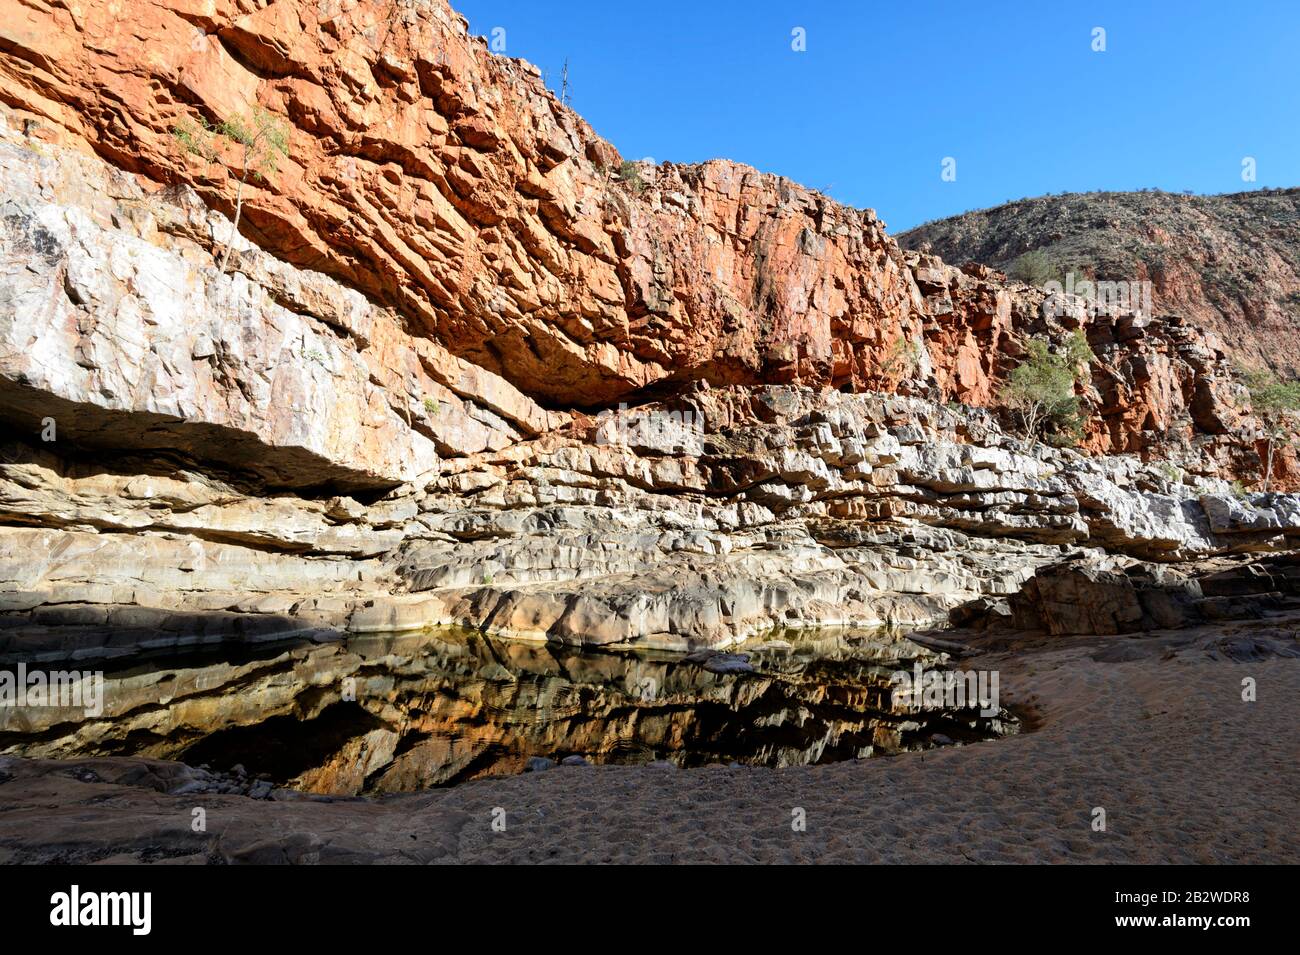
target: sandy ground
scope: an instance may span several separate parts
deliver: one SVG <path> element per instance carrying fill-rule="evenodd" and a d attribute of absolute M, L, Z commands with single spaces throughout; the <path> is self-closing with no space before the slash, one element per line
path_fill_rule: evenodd
<path fill-rule="evenodd" d="M 877 863 L 1030 862 L 1198 863 L 1300 862 L 1296 793 L 1300 790 L 1300 661 L 1295 626 L 1247 627 L 1159 636 L 1037 640 L 1009 650 L 990 647 L 965 665 L 1000 670 L 1003 703 L 1031 708 L 1037 726 L 1016 738 L 900 756 L 797 769 L 569 767 L 378 800 L 266 802 L 234 797 L 166 795 L 184 766 L 140 760 L 3 761 L 0 770 L 0 861 L 321 862 L 854 862 Z M 1242 679 L 1256 680 L 1258 701 L 1242 702 Z M 190 831 L 195 808 L 206 812 L 207 833 Z M 1106 831 L 1093 830 L 1095 807 L 1106 812 Z M 799 809 L 807 819 L 804 832 L 792 825 Z"/>

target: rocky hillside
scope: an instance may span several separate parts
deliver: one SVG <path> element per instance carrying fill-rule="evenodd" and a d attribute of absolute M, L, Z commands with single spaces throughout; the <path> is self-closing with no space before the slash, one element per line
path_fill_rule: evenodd
<path fill-rule="evenodd" d="M 1290 549 L 1300 531 L 1300 507 L 1291 495 L 1234 493 L 1230 482 L 1259 475 L 1258 428 L 1224 350 L 1186 321 L 1136 312 L 1093 314 L 1080 302 L 897 246 L 870 211 L 851 210 L 788 181 L 722 160 L 697 166 L 628 164 L 546 88 L 531 65 L 494 56 L 442 0 L 339 3 L 299 0 L 57 7 L 0 1 L 0 421 L 6 430 L 0 462 L 0 654 L 48 659 L 240 639 L 413 629 L 440 622 L 577 644 L 721 645 L 778 627 L 830 624 L 881 626 L 939 619 L 956 606 L 999 598 L 1062 556 L 1178 562 Z M 1057 342 L 1081 327 L 1098 357 L 1080 390 L 1087 421 L 1081 449 L 1047 448 L 1008 431 L 998 388 L 1035 335 Z M 288 157 L 260 179 L 232 140 L 203 157 L 186 150 L 176 129 L 252 117 L 259 109 L 284 128 Z"/>
<path fill-rule="evenodd" d="M 897 237 L 904 248 L 928 250 L 954 263 L 977 262 L 1007 271 L 1024 253 L 1041 249 L 1055 270 L 1111 281 L 1151 281 L 1156 311 L 1176 315 L 1218 335 L 1227 354 L 1251 367 L 1269 366 L 1292 375 L 1300 373 L 1300 188 L 1197 197 L 1156 191 L 1127 193 L 1105 192 L 1061 195 L 1027 199 L 926 224 Z"/>

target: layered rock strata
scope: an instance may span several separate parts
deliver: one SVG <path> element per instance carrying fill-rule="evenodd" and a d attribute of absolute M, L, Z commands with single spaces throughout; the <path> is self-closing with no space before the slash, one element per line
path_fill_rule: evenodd
<path fill-rule="evenodd" d="M 1053 635 L 1110 635 L 1195 627 L 1227 620 L 1254 619 L 1277 613 L 1293 613 L 1300 604 L 1300 567 L 1293 553 L 1225 566 L 1214 560 L 1182 570 L 1139 562 L 1070 560 L 1039 568 L 1018 592 L 1007 598 L 981 599 L 954 609 L 950 616 L 955 624 L 975 628 L 1048 632 Z"/>
<path fill-rule="evenodd" d="M 444 462 L 443 471 L 365 505 L 344 494 L 321 500 L 285 494 L 257 497 L 196 472 L 118 473 L 15 442 L 1 471 L 0 506 L 11 523 L 0 532 L 9 627 L 2 638 L 7 653 L 125 653 L 134 648 L 339 630 L 386 631 L 455 623 L 509 635 L 591 644 L 634 643 L 673 648 L 725 644 L 778 627 L 838 624 L 879 627 L 927 622 L 972 599 L 1014 593 L 1035 569 L 1078 551 L 1171 561 L 1292 548 L 1300 531 L 1300 508 L 1288 494 L 1238 497 L 1221 481 L 1183 482 L 1130 456 L 1093 457 L 1010 438 L 976 408 L 948 409 L 916 399 L 776 387 L 705 389 L 688 398 L 587 421 L 583 427 Z"/>
<path fill-rule="evenodd" d="M 1172 317 L 1092 313 L 974 265 L 961 270 L 894 245 L 875 216 L 730 162 L 630 167 L 543 86 L 533 67 L 491 55 L 440 0 L 403 4 L 225 3 L 65 9 L 0 2 L 0 423 L 0 655 L 26 659 L 111 656 L 214 642 L 465 625 L 499 634 L 579 644 L 716 647 L 789 626 L 893 627 L 941 620 L 955 606 L 1014 593 L 1038 569 L 1079 551 L 1166 562 L 1291 549 L 1300 533 L 1300 506 L 1292 495 L 1240 493 L 1228 481 L 1258 473 L 1257 426 L 1216 342 Z M 1032 334 L 1058 339 L 1082 327 L 1099 358 L 1081 392 L 1088 425 L 1079 451 L 1026 442 L 1003 430 L 998 389 Z M 288 125 L 290 156 L 276 174 L 248 184 L 238 232 L 231 224 L 239 157 L 204 164 L 181 150 L 171 129 L 186 118 L 230 119 L 259 105 Z"/>
<path fill-rule="evenodd" d="M 60 143 L 95 153 L 150 184 L 192 188 L 204 204 L 228 213 L 242 194 L 244 234 L 278 261 L 327 274 L 386 308 L 415 341 L 430 341 L 551 407 L 591 407 L 701 379 L 716 385 L 785 383 L 926 393 L 932 398 L 988 405 L 1028 334 L 1089 324 L 1089 336 L 1105 353 L 1089 390 L 1091 447 L 1140 453 L 1250 428 L 1218 345 L 1153 316 L 1113 315 L 1094 322 L 1075 301 L 1050 310 L 1061 319 L 1042 327 L 1043 293 L 976 267 L 962 273 L 929 256 L 901 252 L 872 212 L 849 209 L 787 180 L 732 163 L 630 165 L 546 88 L 535 66 L 491 53 L 443 0 L 174 4 L 65 10 L 5 0 L 0 38 L 3 98 L 32 146 Z M 243 171 L 236 149 L 210 163 L 189 155 L 172 134 L 178 123 L 244 117 L 263 107 L 289 129 L 289 157 L 276 175 L 235 186 Z M 1259 467 L 1218 448 L 1212 462 L 1231 477 Z M 365 335 L 364 322 L 337 316 L 333 325 Z M 225 243 L 226 229 L 201 228 L 209 244 Z M 232 260 L 242 272 L 243 244 Z"/>

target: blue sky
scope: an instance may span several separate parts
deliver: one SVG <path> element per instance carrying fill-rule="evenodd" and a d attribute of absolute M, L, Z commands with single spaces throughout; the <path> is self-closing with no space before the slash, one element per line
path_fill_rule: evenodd
<path fill-rule="evenodd" d="M 503 26 L 507 54 L 537 63 L 555 89 L 568 57 L 572 106 L 627 157 L 688 162 L 724 157 L 782 174 L 854 206 L 875 208 L 895 234 L 924 221 L 1045 192 L 1153 188 L 1211 193 L 1300 184 L 1300 1 L 1230 2 L 873 2 L 869 0 L 654 0 L 650 2 L 499 0 L 451 0 L 478 35 Z M 1242 181 L 1243 157 L 1256 160 L 1256 182 Z M 955 182 L 940 178 L 944 157 L 956 159 Z M 806 51 L 791 50 L 793 28 L 805 29 Z M 1105 52 L 1092 51 L 1094 27 L 1105 28 Z"/>

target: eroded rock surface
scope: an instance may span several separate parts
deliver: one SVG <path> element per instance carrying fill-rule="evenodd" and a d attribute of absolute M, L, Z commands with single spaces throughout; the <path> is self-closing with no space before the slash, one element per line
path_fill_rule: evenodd
<path fill-rule="evenodd" d="M 737 386 L 609 416 L 493 451 L 447 460 L 442 471 L 363 506 L 353 498 L 256 497 L 182 469 L 163 476 L 129 476 L 64 460 L 46 449 L 13 443 L 0 483 L 0 506 L 11 522 L 0 534 L 8 617 L 0 639 L 6 654 L 120 654 L 145 639 L 153 648 L 294 634 L 328 638 L 331 631 L 379 632 L 455 623 L 500 634 L 579 644 L 638 644 L 676 649 L 727 644 L 782 627 L 837 625 L 868 627 L 925 624 L 974 599 L 1015 594 L 1035 570 L 1073 554 L 1182 561 L 1222 554 L 1289 550 L 1300 531 L 1289 495 L 1236 496 L 1222 480 L 1171 481 L 1164 470 L 1129 457 L 1094 457 L 1010 438 L 977 408 L 949 409 L 915 399 L 776 386 L 758 390 Z M 153 489 L 144 499 L 132 498 L 131 486 Z"/>
<path fill-rule="evenodd" d="M 0 61 L 8 106 L 33 147 L 62 143 L 94 153 L 150 183 L 192 187 L 204 203 L 229 214 L 234 208 L 239 157 L 204 163 L 181 150 L 172 130 L 198 116 L 217 122 L 265 108 L 289 128 L 290 157 L 275 176 L 246 185 L 241 231 L 282 263 L 325 273 L 393 311 L 401 327 L 551 406 L 587 408 L 690 381 L 894 389 L 986 406 L 1029 334 L 1088 324 L 1089 337 L 1104 353 L 1089 391 L 1091 444 L 1099 450 L 1145 452 L 1241 431 L 1245 411 L 1218 344 L 1179 326 L 1176 317 L 1122 314 L 1094 321 L 1077 302 L 1063 303 L 1052 329 L 1042 324 L 1044 294 L 977 266 L 959 271 L 930 256 L 902 252 L 870 210 L 852 210 L 787 180 L 722 160 L 695 166 L 637 164 L 626 172 L 617 151 L 546 89 L 535 66 L 492 54 L 443 0 L 392 3 L 283 0 L 268 4 L 146 5 L 123 11 L 101 5 L 71 12 L 5 0 Z M 410 362 L 396 343 L 375 378 L 399 411 L 426 390 L 400 380 Z M 1213 466 L 1231 476 L 1259 469 L 1250 446 L 1244 456 L 1219 448 Z M 364 337 L 369 320 L 346 306 L 332 324 Z M 198 240 L 223 245 L 230 231 L 215 219 Z M 344 363 L 326 348 L 307 342 L 336 376 Z M 310 382 L 294 382 L 287 397 L 310 403 Z M 243 271 L 244 242 L 234 260 Z"/>
<path fill-rule="evenodd" d="M 895 627 L 943 620 L 951 609 L 1014 595 L 1037 570 L 1077 553 L 1165 562 L 1291 549 L 1300 533 L 1300 506 L 1290 494 L 1245 494 L 1228 482 L 1259 472 L 1258 426 L 1217 342 L 1174 316 L 1093 313 L 975 265 L 956 270 L 933 256 L 900 250 L 874 215 L 732 162 L 632 167 L 546 89 L 532 66 L 492 55 L 441 0 L 399 3 L 158 4 L 67 9 L 0 1 L 0 423 L 0 654 L 12 659 L 122 656 L 146 649 L 453 625 L 574 644 L 721 647 L 782 627 Z M 998 390 L 1032 334 L 1056 340 L 1082 327 L 1099 358 L 1080 394 L 1088 422 L 1080 451 L 1023 441 L 1004 430 Z M 179 148 L 172 127 L 188 118 L 231 119 L 259 105 L 287 124 L 291 154 L 275 175 L 248 184 L 238 233 L 231 227 L 238 157 L 204 163 Z"/>
<path fill-rule="evenodd" d="M 1019 591 L 1005 600 L 979 600 L 955 609 L 950 616 L 957 625 L 1047 632 L 1054 635 L 1076 634 L 1108 635 L 1194 627 L 1219 621 L 1255 619 L 1281 612 L 1293 612 L 1300 601 L 1300 567 L 1291 554 L 1245 562 L 1216 560 L 1178 570 L 1168 566 L 1111 560 L 1073 560 L 1040 567 Z"/>

